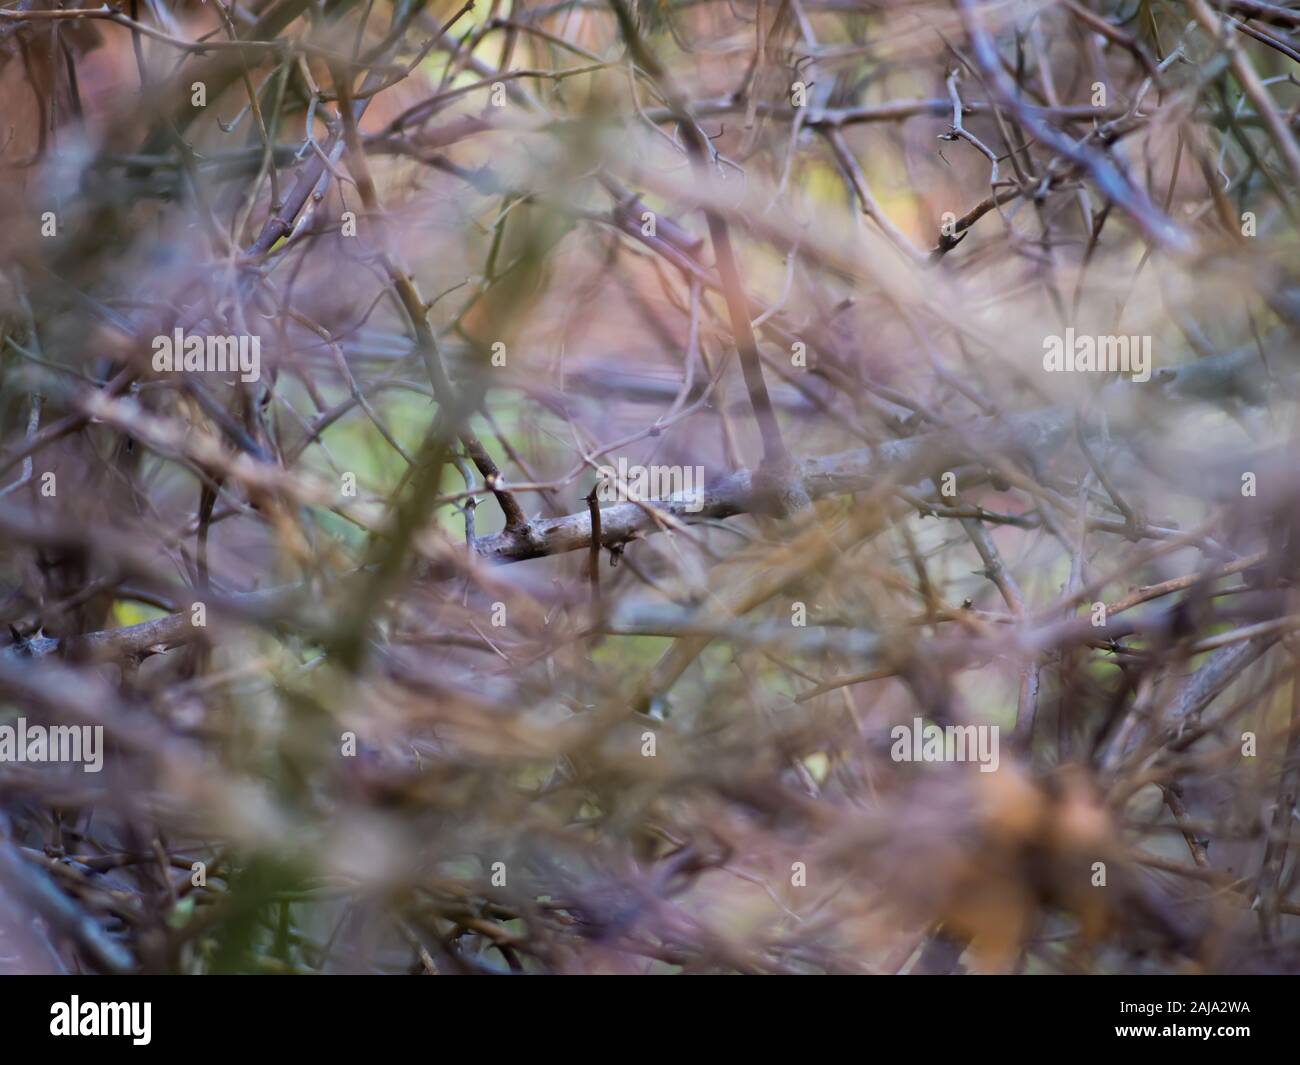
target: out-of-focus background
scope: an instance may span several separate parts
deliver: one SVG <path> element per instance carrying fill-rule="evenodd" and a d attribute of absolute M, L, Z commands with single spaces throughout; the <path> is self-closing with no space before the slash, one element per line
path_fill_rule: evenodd
<path fill-rule="evenodd" d="M 98 8 L 4 0 L 0 29 L 0 972 L 561 973 L 1295 972 L 1300 966 L 1295 825 L 1298 752 L 1295 423 L 1300 9 L 1255 3 L 762 0 L 114 2 Z M 31 747 L 32 728 L 100 741 L 101 766 Z"/>

